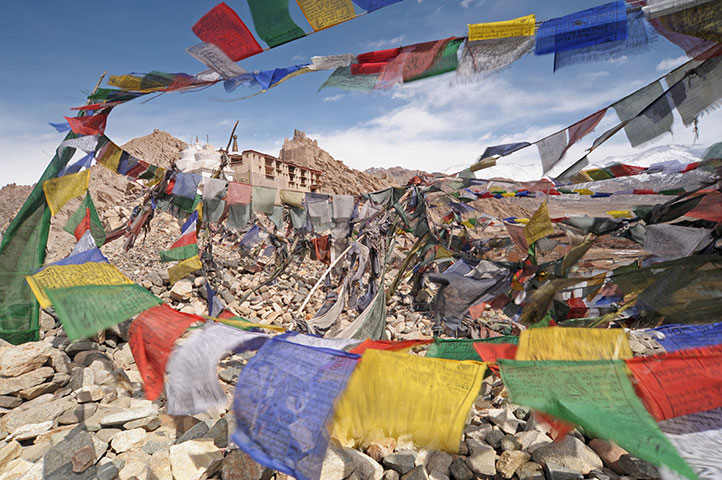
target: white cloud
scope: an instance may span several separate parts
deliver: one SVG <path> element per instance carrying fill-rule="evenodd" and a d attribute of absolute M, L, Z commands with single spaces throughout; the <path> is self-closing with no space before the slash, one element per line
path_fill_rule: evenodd
<path fill-rule="evenodd" d="M 685 55 L 683 55 L 678 57 L 670 58 L 665 59 L 659 62 L 656 67 L 656 70 L 660 72 L 666 72 L 670 71 L 686 62 L 689 58 Z"/>
<path fill-rule="evenodd" d="M 325 97 L 322 100 L 325 102 L 334 102 L 339 100 L 345 96 L 345 94 L 339 94 L 337 95 Z"/>
<path fill-rule="evenodd" d="M 365 43 L 366 48 L 370 50 L 375 50 L 387 48 L 392 48 L 396 47 L 401 46 L 405 39 L 405 35 L 401 35 L 388 39 L 383 39 L 375 41 L 370 41 Z"/>

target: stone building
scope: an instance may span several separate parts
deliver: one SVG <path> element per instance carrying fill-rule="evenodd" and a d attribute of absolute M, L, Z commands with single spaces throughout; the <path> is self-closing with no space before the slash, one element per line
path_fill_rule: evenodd
<path fill-rule="evenodd" d="M 234 172 L 234 180 L 252 185 L 306 192 L 314 192 L 320 190 L 322 173 L 323 172 L 288 161 L 281 160 L 271 155 L 252 150 L 246 150 L 240 153 L 234 152 L 229 153 L 230 165 Z"/>

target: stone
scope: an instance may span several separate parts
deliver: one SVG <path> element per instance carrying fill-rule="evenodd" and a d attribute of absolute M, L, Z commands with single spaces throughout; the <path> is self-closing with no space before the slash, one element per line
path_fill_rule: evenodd
<path fill-rule="evenodd" d="M 73 454 L 71 458 L 72 470 L 75 473 L 81 473 L 88 469 L 92 465 L 96 462 L 95 452 L 94 448 L 90 446 L 86 446 L 75 452 Z"/>
<path fill-rule="evenodd" d="M 33 463 L 28 461 L 21 458 L 16 458 L 7 464 L 1 472 L 0 470 L 0 480 L 18 480 L 25 477 L 23 476 L 33 467 Z"/>
<path fill-rule="evenodd" d="M 493 429 L 489 430 L 485 438 L 485 442 L 491 446 L 495 448 L 501 448 L 501 440 L 506 435 L 502 431 Z"/>
<path fill-rule="evenodd" d="M 636 479 L 656 479 L 660 478 L 660 474 L 654 466 L 647 462 L 637 457 L 627 454 L 619 456 L 618 465 L 621 472 Z"/>
<path fill-rule="evenodd" d="M 0 448 L 0 472 L 3 471 L 6 465 L 20 456 L 23 449 L 19 442 L 13 440 L 6 445 Z"/>
<path fill-rule="evenodd" d="M 75 405 L 72 399 L 66 397 L 57 400 L 35 404 L 31 407 L 23 410 L 15 410 L 9 413 L 0 419 L 0 429 L 4 428 L 11 432 L 24 425 L 32 423 L 41 423 L 47 421 L 53 421 L 63 413 Z"/>
<path fill-rule="evenodd" d="M 520 432 L 515 435 L 515 437 L 519 442 L 521 446 L 521 450 L 527 451 L 528 453 L 532 453 L 539 447 L 552 443 L 552 439 L 544 433 L 536 430 L 529 430 L 531 431 Z"/>
<path fill-rule="evenodd" d="M 21 457 L 33 463 L 39 462 L 52 445 L 47 441 L 40 443 L 31 445 L 24 447 L 22 453 Z"/>
<path fill-rule="evenodd" d="M 423 466 L 417 466 L 404 475 L 401 476 L 401 480 L 428 480 L 428 476 Z"/>
<path fill-rule="evenodd" d="M 175 445 L 182 443 L 186 441 L 197 439 L 205 437 L 209 430 L 208 425 L 204 422 L 199 422 L 175 439 Z"/>
<path fill-rule="evenodd" d="M 33 387 L 42 383 L 48 378 L 52 377 L 56 372 L 50 367 L 41 367 L 15 377 L 2 378 L 0 382 L 0 395 L 13 394 Z"/>
<path fill-rule="evenodd" d="M 519 450 L 508 450 L 503 452 L 502 452 L 496 464 L 497 471 L 506 479 L 511 479 L 519 467 L 529 461 L 531 457 L 529 453 Z"/>
<path fill-rule="evenodd" d="M 391 469 L 398 472 L 402 475 L 414 468 L 415 464 L 416 454 L 412 451 L 401 451 L 396 453 L 392 453 L 384 457 L 381 463 L 387 469 Z"/>
<path fill-rule="evenodd" d="M 195 480 L 204 476 L 209 476 L 216 472 L 221 466 L 224 456 L 222 451 L 214 445 L 213 441 L 209 439 L 195 439 L 186 441 L 170 447 L 170 460 L 172 473 L 175 480 Z"/>
<path fill-rule="evenodd" d="M 15 396 L 10 396 L 0 395 L 0 407 L 3 408 L 12 409 L 18 406 L 22 403 L 21 399 Z"/>
<path fill-rule="evenodd" d="M 323 463 L 319 480 L 332 480 L 345 479 L 354 472 L 363 480 L 380 480 L 383 475 L 383 468 L 370 457 L 356 450 L 349 448 L 344 448 L 331 443 L 328 448 Z"/>
<path fill-rule="evenodd" d="M 224 458 L 221 470 L 221 476 L 222 480 L 262 480 L 266 468 L 257 463 L 247 454 L 239 450 L 233 450 Z"/>
<path fill-rule="evenodd" d="M 353 467 L 353 472 L 357 474 L 363 480 L 380 480 L 383 474 L 383 468 L 371 458 L 363 453 L 353 449 L 349 448 L 344 450 L 344 452 L 351 463 Z"/>
<path fill-rule="evenodd" d="M 52 429 L 53 425 L 53 420 L 43 422 L 23 425 L 12 432 L 11 437 L 12 438 L 20 442 L 32 439 Z"/>
<path fill-rule="evenodd" d="M 429 459 L 426 464 L 426 468 L 429 472 L 436 471 L 449 475 L 449 467 L 453 461 L 453 457 L 449 454 L 445 452 L 438 451 L 433 454 Z"/>
<path fill-rule="evenodd" d="M 107 364 L 112 366 L 112 361 L 111 357 L 108 353 L 95 350 L 88 350 L 86 351 L 82 351 L 76 354 L 73 360 L 74 363 L 83 367 L 90 367 L 93 362 L 97 361 Z M 92 370 L 96 371 L 97 367 Z"/>
<path fill-rule="evenodd" d="M 43 342 L 31 342 L 7 348 L 0 349 L 0 376 L 12 377 L 16 377 L 40 368 L 47 362 L 51 354 L 52 347 L 49 343 Z"/>
<path fill-rule="evenodd" d="M 485 442 L 486 436 L 492 429 L 492 425 L 485 423 L 480 425 L 467 425 L 464 430 L 465 438 L 471 438 L 480 442 Z"/>
<path fill-rule="evenodd" d="M 533 461 L 544 466 L 548 463 L 552 463 L 558 466 L 564 467 L 578 473 L 585 475 L 594 469 L 601 470 L 603 466 L 602 461 L 596 453 L 582 442 L 573 436 L 567 435 L 562 439 L 538 448 L 532 454 Z"/>
<path fill-rule="evenodd" d="M 94 415 L 98 408 L 97 403 L 85 403 L 69 410 L 68 410 L 57 418 L 58 425 L 69 425 L 82 422 Z"/>
<path fill-rule="evenodd" d="M 396 446 L 396 439 L 389 437 L 385 437 L 378 440 L 373 441 L 366 449 L 366 454 L 375 460 L 380 463 L 382 458 L 393 453 Z"/>
<path fill-rule="evenodd" d="M 385 471 L 382 477 L 382 480 L 400 480 L 400 474 L 394 470 L 388 470 L 386 471 Z M 301 301 L 303 300 L 302 298 Z"/>
<path fill-rule="evenodd" d="M 117 453 L 122 453 L 129 450 L 140 448 L 140 444 L 145 440 L 147 434 L 145 430 L 141 428 L 131 429 L 133 430 L 122 431 L 113 436 L 110 443 L 112 449 Z"/>
<path fill-rule="evenodd" d="M 19 478 L 22 480 L 44 480 L 44 463 L 42 459 L 38 460 L 40 461 L 34 462 L 29 462 L 34 464 Z"/>
<path fill-rule="evenodd" d="M 170 291 L 170 297 L 175 300 L 183 302 L 190 300 L 192 295 L 193 289 L 193 283 L 189 280 L 181 280 L 176 282 L 173 286 Z"/>
<path fill-rule="evenodd" d="M 117 478 L 119 473 L 119 469 L 113 461 L 109 461 L 102 464 L 103 465 L 99 464 L 97 470 L 97 480 L 113 480 Z"/>
<path fill-rule="evenodd" d="M 79 367 L 73 367 L 71 372 L 71 376 L 68 385 L 71 390 L 76 391 L 85 387 L 90 387 L 95 385 L 95 380 L 94 373 L 91 369 L 87 368 Z"/>
<path fill-rule="evenodd" d="M 482 475 L 492 476 L 496 475 L 496 465 L 497 455 L 495 449 L 488 445 L 471 439 L 466 441 L 469 448 L 470 454 L 466 459 L 467 466 L 477 475 Z"/>
<path fill-rule="evenodd" d="M 592 439 L 587 445 L 598 454 L 605 466 L 613 470 L 618 473 L 622 473 L 618 465 L 618 461 L 621 456 L 629 453 L 615 443 L 600 439 Z"/>
<path fill-rule="evenodd" d="M 70 357 L 64 352 L 57 349 L 52 349 L 49 362 L 49 365 L 58 373 L 70 374 L 72 370 L 72 363 Z"/>
<path fill-rule="evenodd" d="M 219 448 L 226 448 L 228 445 L 229 430 L 228 425 L 228 420 L 225 416 L 214 423 L 212 427 L 208 431 L 205 438 L 209 438 L 213 439 L 215 446 Z"/>
<path fill-rule="evenodd" d="M 100 425 L 104 427 L 109 426 L 122 425 L 131 421 L 157 415 L 157 409 L 154 407 L 141 407 L 139 408 L 133 408 L 124 410 L 120 412 L 109 414 L 103 417 L 100 421 Z"/>
<path fill-rule="evenodd" d="M 545 480 L 545 477 L 542 466 L 534 462 L 527 462 L 519 467 L 516 471 L 516 474 L 519 480 Z"/>
<path fill-rule="evenodd" d="M 72 455 L 76 452 L 84 448 L 89 447 L 94 450 L 96 458 L 101 458 L 107 448 L 107 444 L 93 439 L 92 435 L 85 431 L 80 430 L 76 430 L 69 434 L 62 440 L 50 448 L 43 458 L 45 478 L 50 479 L 64 479 L 69 478 L 80 479 L 90 479 L 95 478 L 96 469 L 92 466 L 81 473 L 73 475 Z"/>
<path fill-rule="evenodd" d="M 93 341 L 86 340 L 84 341 L 79 341 L 71 343 L 65 348 L 65 352 L 68 356 L 73 357 L 79 352 L 92 350 L 97 351 L 104 351 L 105 349 L 103 346 Z"/>
<path fill-rule="evenodd" d="M 149 463 L 148 464 L 148 474 L 147 476 L 148 480 L 173 480 L 173 475 L 171 470 L 170 455 L 168 451 L 158 451 L 152 455 Z"/>
<path fill-rule="evenodd" d="M 488 412 L 489 419 L 500 428 L 504 432 L 512 435 L 516 433 L 520 425 L 524 424 L 525 422 L 517 418 L 509 406 L 504 407 L 506 408 L 496 409 L 489 409 Z"/>
<path fill-rule="evenodd" d="M 147 476 L 148 465 L 152 457 L 139 450 L 134 451 L 127 451 L 117 456 L 116 461 L 121 462 L 118 475 L 118 480 L 130 480 L 145 479 Z"/>
<path fill-rule="evenodd" d="M 584 476 L 580 473 L 572 469 L 556 464 L 552 462 L 547 462 L 549 463 L 544 464 L 544 470 L 546 474 L 548 480 L 583 480 Z"/>
<path fill-rule="evenodd" d="M 474 474 L 472 472 L 468 467 L 462 457 L 457 457 L 459 458 L 454 459 L 449 467 L 449 471 L 453 480 L 471 480 L 474 478 Z M 434 473 L 438 473 L 435 470 Z"/>
<path fill-rule="evenodd" d="M 505 435 L 500 441 L 500 447 L 502 451 L 515 450 L 519 450 L 522 448 L 520 442 L 512 435 Z"/>
<path fill-rule="evenodd" d="M 95 437 L 101 441 L 106 443 L 110 443 L 111 439 L 118 433 L 122 431 L 121 429 L 113 428 L 104 428 L 99 430 L 95 433 Z"/>
<path fill-rule="evenodd" d="M 429 474 L 429 480 L 450 480 L 450 478 L 446 475 L 440 472 L 434 471 Z"/>
<path fill-rule="evenodd" d="M 159 428 L 161 424 L 159 417 L 155 416 L 153 417 L 149 417 L 143 418 L 129 422 L 123 425 L 123 428 L 127 430 L 138 428 L 142 428 L 147 432 L 152 432 Z"/>
<path fill-rule="evenodd" d="M 83 387 L 75 391 L 77 401 L 81 404 L 91 402 L 96 402 L 100 400 L 104 397 L 104 393 L 103 389 L 96 385 L 89 386 Z"/>

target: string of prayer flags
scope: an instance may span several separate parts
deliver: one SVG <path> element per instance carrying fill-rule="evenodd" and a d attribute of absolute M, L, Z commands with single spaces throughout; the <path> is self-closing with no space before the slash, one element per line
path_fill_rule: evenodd
<path fill-rule="evenodd" d="M 105 110 L 94 115 L 88 115 L 80 117 L 65 117 L 73 132 L 79 135 L 103 135 L 106 126 L 108 114 L 110 113 L 110 108 Z"/>
<path fill-rule="evenodd" d="M 431 358 L 438 358 L 462 361 L 466 360 L 475 361 L 479 361 L 480 357 L 474 347 L 475 343 L 503 344 L 501 343 L 518 345 L 519 336 L 502 336 L 485 339 L 449 339 L 435 338 L 426 353 L 426 357 Z"/>
<path fill-rule="evenodd" d="M 672 85 L 666 95 L 679 113 L 685 126 L 693 125 L 697 120 L 699 116 L 714 109 L 722 96 L 722 57 L 715 57 L 705 61 L 691 70 L 685 65 L 670 73 L 666 78 L 668 85 Z M 722 30 L 722 24 L 719 29 Z"/>
<path fill-rule="evenodd" d="M 610 359 L 628 359 L 633 357 L 624 329 L 571 328 L 551 327 L 530 329 L 523 331 L 520 336 L 516 359 L 521 360 L 587 360 Z"/>
<path fill-rule="evenodd" d="M 263 50 L 241 19 L 225 2 L 221 2 L 201 18 L 192 28 L 193 33 L 204 42 L 213 44 L 220 48 L 233 62 L 261 53 Z"/>
<path fill-rule="evenodd" d="M 719 1 L 712 1 L 708 2 L 704 2 L 677 12 L 665 15 L 660 19 L 661 23 L 670 30 L 679 33 L 692 36 L 709 41 L 716 42 L 722 42 L 722 16 Z"/>
<path fill-rule="evenodd" d="M 403 0 L 353 0 L 355 4 L 370 13 L 374 11 L 392 4 L 397 3 Z"/>
<path fill-rule="evenodd" d="M 179 280 L 191 273 L 202 268 L 202 265 L 199 256 L 195 255 L 183 260 L 174 266 L 168 269 L 169 279 L 171 285 L 175 284 Z"/>
<path fill-rule="evenodd" d="M 203 42 L 185 49 L 189 54 L 215 72 L 224 79 L 230 79 L 248 72 L 230 59 L 222 50 L 212 43 L 207 43 Z"/>
<path fill-rule="evenodd" d="M 42 183 L 42 188 L 44 192 L 46 201 L 50 209 L 52 215 L 54 215 L 70 200 L 75 197 L 82 195 L 87 191 L 88 187 L 90 171 L 85 170 L 77 173 L 66 175 L 62 177 L 49 179 Z"/>
<path fill-rule="evenodd" d="M 365 352 L 337 403 L 331 435 L 345 446 L 359 445 L 369 435 L 381 434 L 386 437 L 398 438 L 403 435 L 411 435 L 415 444 L 421 447 L 453 453 L 458 452 L 466 417 L 479 391 L 486 365 L 476 362 L 460 362 L 370 349 Z"/>
<path fill-rule="evenodd" d="M 312 70 L 329 70 L 344 67 L 348 67 L 356 58 L 356 56 L 352 54 L 338 54 L 340 55 L 320 56 L 315 56 L 311 57 L 311 64 L 307 67 Z"/>
<path fill-rule="evenodd" d="M 134 316 L 148 309 L 161 303 L 160 299 L 137 284 L 124 284 L 120 285 L 88 285 L 45 290 L 69 339 L 73 341 L 86 338 L 129 319 Z M 81 266 L 103 264 L 86 263 Z"/>
<path fill-rule="evenodd" d="M 197 322 L 204 322 L 203 318 L 193 315 L 177 311 L 166 304 L 161 304 L 148 309 L 142 313 L 130 324 L 128 332 L 129 336 L 128 343 L 143 381 L 144 392 L 148 400 L 156 400 L 163 391 L 164 378 L 167 363 L 175 342 L 185 331 L 188 327 Z"/>
<path fill-rule="evenodd" d="M 635 383 L 635 388 L 650 414 L 658 421 L 722 407 L 722 346 L 716 345 L 697 349 L 688 349 L 647 357 L 638 357 L 627 361 L 627 367 L 631 370 Z"/>
<path fill-rule="evenodd" d="M 514 37 L 493 40 L 467 41 L 462 49 L 457 70 L 457 80 L 462 82 L 499 71 L 507 67 L 531 51 L 534 44 L 534 37 Z"/>
<path fill-rule="evenodd" d="M 527 406 L 582 427 L 587 435 L 613 441 L 632 454 L 657 466 L 664 464 L 691 479 L 695 479 L 696 475 L 679 455 L 672 444 L 662 433 L 637 396 L 626 373 L 624 362 L 611 360 L 574 362 L 552 361 L 519 361 L 499 360 L 502 379 L 514 403 Z M 577 330 L 573 328 L 555 328 L 559 330 Z"/>
<path fill-rule="evenodd" d="M 536 55 L 552 53 L 584 47 L 606 42 L 624 40 L 627 36 L 627 19 L 626 6 L 623 0 L 616 1 L 543 22 L 536 32 L 536 44 L 535 51 Z"/>
<path fill-rule="evenodd" d="M 414 347 L 428 344 L 434 341 L 430 339 L 426 340 L 421 339 L 417 340 L 391 341 L 385 340 L 375 340 L 366 339 L 362 343 L 350 350 L 351 353 L 363 355 L 366 350 L 371 349 L 398 352 L 407 352 Z"/>
<path fill-rule="evenodd" d="M 704 325 L 691 325 L 673 324 L 657 327 L 652 330 L 657 341 L 664 347 L 667 352 L 673 352 L 684 349 L 703 347 L 713 345 L 722 344 L 722 322 Z"/>
<path fill-rule="evenodd" d="M 177 241 L 171 245 L 169 250 L 160 252 L 160 257 L 162 262 L 176 261 L 183 260 L 198 254 L 197 237 L 197 228 L 198 212 L 195 210 L 182 226 L 181 235 Z"/>
<path fill-rule="evenodd" d="M 75 236 L 76 240 L 80 239 L 87 229 L 89 229 L 95 241 L 96 246 L 100 247 L 104 244 L 106 236 L 105 231 L 89 192 L 88 192 L 81 203 L 78 208 L 70 217 L 63 228 L 67 232 Z"/>
<path fill-rule="evenodd" d="M 217 369 L 218 363 L 223 356 L 231 352 L 238 353 L 257 350 L 271 337 L 267 334 L 249 332 L 209 320 L 202 328 L 197 330 L 181 345 L 174 349 L 167 364 L 168 377 L 166 385 L 167 409 L 168 415 L 191 415 L 213 411 L 218 408 L 227 408 L 227 397 L 218 380 Z M 161 380 L 164 369 L 159 371 Z"/>
<path fill-rule="evenodd" d="M 554 228 L 549 214 L 547 202 L 545 201 L 540 206 L 529 221 L 524 228 L 524 235 L 527 245 L 531 245 L 537 241 L 554 233 Z"/>
<path fill-rule="evenodd" d="M 473 24 L 468 24 L 468 40 L 472 41 L 496 39 L 511 37 L 531 36 L 535 35 L 536 19 L 534 14 L 518 18 L 512 20 Z"/>
<path fill-rule="evenodd" d="M 325 88 L 332 87 L 350 91 L 368 92 L 374 89 L 378 78 L 378 73 L 370 74 L 364 74 L 358 73 L 354 74 L 353 66 L 358 64 L 351 64 L 350 66 L 337 68 L 319 88 L 319 91 Z"/>
<path fill-rule="evenodd" d="M 331 418 L 336 397 L 343 392 L 349 376 L 353 370 L 359 357 L 345 352 L 301 345 L 275 338 L 264 344 L 243 369 L 239 376 L 233 402 L 233 409 L 236 420 L 236 429 L 232 436 L 237 445 L 258 463 L 301 480 L 309 480 L 319 478 L 328 443 L 327 423 Z"/>
<path fill-rule="evenodd" d="M 402 48 L 393 48 L 384 50 L 374 51 L 364 53 L 357 56 L 357 63 L 352 63 L 350 66 L 351 75 L 367 75 L 378 74 L 393 60 L 400 54 Z"/>
<path fill-rule="evenodd" d="M 722 444 L 722 408 L 666 420 L 659 423 L 659 427 L 676 448 L 678 452 L 698 475 L 700 479 L 711 479 L 722 478 L 722 466 L 718 460 L 719 445 Z M 662 469 L 660 473 L 663 480 L 680 480 L 679 476 L 666 469 Z"/>
<path fill-rule="evenodd" d="M 322 2 L 317 2 L 313 0 L 296 0 L 302 11 L 305 17 L 314 30 L 317 31 L 327 28 L 351 19 L 355 17 L 355 12 L 351 0 L 329 0 Z"/>
<path fill-rule="evenodd" d="M 43 308 L 49 308 L 52 304 L 47 294 L 47 290 L 92 285 L 114 285 L 129 284 L 134 283 L 124 275 L 113 265 L 106 263 L 84 263 L 75 265 L 60 265 L 48 266 L 35 274 L 26 277 L 28 283 L 38 301 Z"/>
<path fill-rule="evenodd" d="M 258 36 L 266 42 L 270 48 L 276 47 L 307 35 L 292 19 L 289 12 L 289 0 L 248 0 L 248 5 L 252 16 L 255 29 Z"/>

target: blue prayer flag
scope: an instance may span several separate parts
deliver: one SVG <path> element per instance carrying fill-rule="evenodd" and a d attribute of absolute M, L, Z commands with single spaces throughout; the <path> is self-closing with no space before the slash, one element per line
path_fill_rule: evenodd
<path fill-rule="evenodd" d="M 89 250 L 69 256 L 57 261 L 42 267 L 36 271 L 39 272 L 49 266 L 77 265 L 87 263 L 109 263 L 108 260 L 97 247 Z"/>
<path fill-rule="evenodd" d="M 71 128 L 68 122 L 64 122 L 60 123 L 55 123 L 49 122 L 49 125 L 53 127 L 56 131 L 60 133 L 65 132 L 70 130 Z"/>
<path fill-rule="evenodd" d="M 481 156 L 479 160 L 494 156 L 505 156 L 523 148 L 527 147 L 531 145 L 529 142 L 521 142 L 519 143 L 515 143 L 493 146 L 487 148 Z"/>
<path fill-rule="evenodd" d="M 703 325 L 692 325 L 674 324 L 661 326 L 651 330 L 662 335 L 655 335 L 660 344 L 669 352 L 690 348 L 698 348 L 713 345 L 722 344 L 722 322 L 718 323 Z"/>
<path fill-rule="evenodd" d="M 232 437 L 236 444 L 258 463 L 294 477 L 299 480 L 309 480 L 319 478 L 328 443 L 327 424 L 332 417 L 334 401 L 345 388 L 348 379 L 360 356 L 341 351 L 292 343 L 275 337 L 263 346 L 242 370 L 237 382 L 233 405 L 237 427 Z"/>
<path fill-rule="evenodd" d="M 391 4 L 399 2 L 403 0 L 352 0 L 356 5 L 370 13 L 374 11 L 387 6 Z"/>
<path fill-rule="evenodd" d="M 73 164 L 69 165 L 58 174 L 58 178 L 69 174 L 77 173 L 84 168 L 90 168 L 93 158 L 94 153 L 89 153 L 83 157 Z"/>
<path fill-rule="evenodd" d="M 273 70 L 258 71 L 253 73 L 254 78 L 261 86 L 265 90 L 269 88 L 281 80 L 287 75 L 296 71 L 303 67 L 302 65 L 294 65 L 294 66 L 282 68 L 277 68 Z"/>
<path fill-rule="evenodd" d="M 627 20 L 626 7 L 624 1 L 620 0 L 543 22 L 536 33 L 536 41 L 535 54 L 539 55 L 564 51 L 590 46 L 606 42 L 623 40 L 627 39 Z"/>
<path fill-rule="evenodd" d="M 179 196 L 191 199 L 195 199 L 195 198 L 199 184 L 203 176 L 196 174 L 190 174 L 181 172 L 177 172 L 175 179 L 175 183 L 172 192 L 173 195 Z"/>

